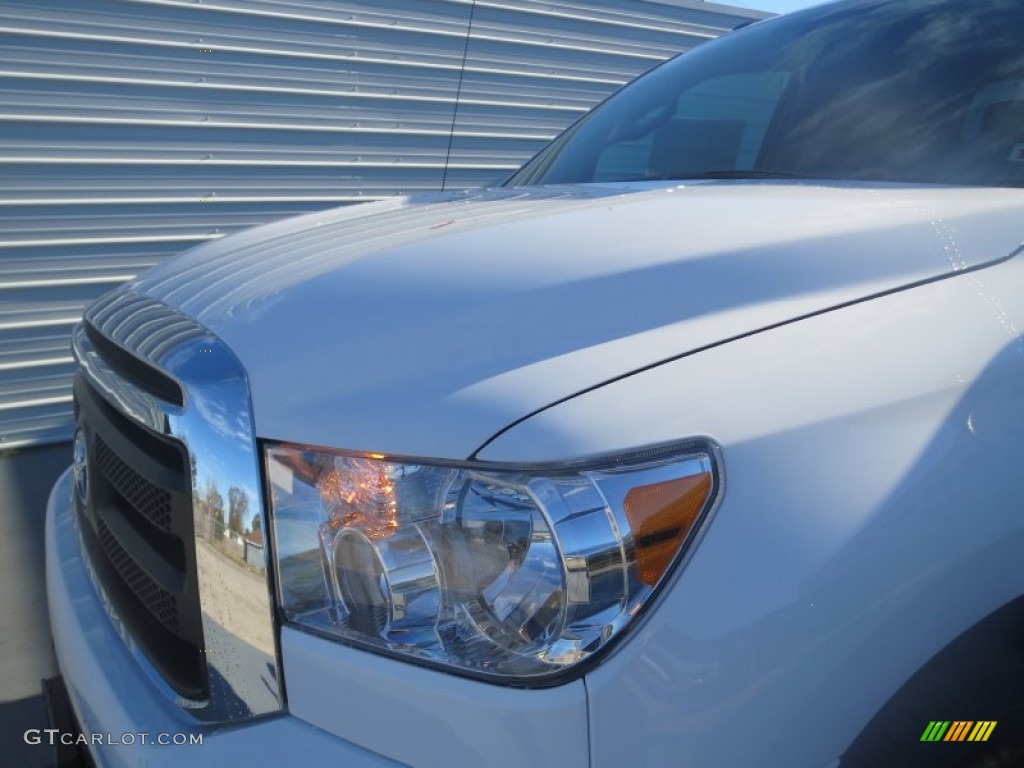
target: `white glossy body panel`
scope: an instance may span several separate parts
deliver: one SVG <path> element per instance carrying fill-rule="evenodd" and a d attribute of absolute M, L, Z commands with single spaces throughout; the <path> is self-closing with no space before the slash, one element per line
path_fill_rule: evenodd
<path fill-rule="evenodd" d="M 724 495 L 699 544 L 641 623 L 585 680 L 543 691 L 503 689 L 365 653 L 285 628 L 280 641 L 290 716 L 384 757 L 420 765 L 591 765 L 822 766 L 837 758 L 880 705 L 925 659 L 978 619 L 1024 591 L 1024 524 L 1013 502 L 1024 494 L 1024 475 L 1015 468 L 1024 443 L 1024 260 L 1007 258 L 1024 242 L 1024 195 L 1020 191 L 725 182 L 672 187 L 509 190 L 417 207 L 394 201 L 283 222 L 200 248 L 134 285 L 191 315 L 222 337 L 248 370 L 258 437 L 434 458 L 469 458 L 521 462 L 563 460 L 703 435 L 718 441 L 724 464 Z M 146 708 L 131 712 L 118 691 L 118 659 L 79 658 L 72 602 L 51 586 L 59 655 L 93 728 L 162 717 Z M 54 583 L 68 583 L 61 557 L 50 555 Z"/>
<path fill-rule="evenodd" d="M 581 680 L 551 689 L 527 690 L 490 685 L 371 654 L 285 627 L 282 631 L 281 646 L 292 714 L 329 732 L 345 736 L 358 745 L 403 763 L 426 768 L 447 768 L 451 766 L 556 766 L 563 768 L 587 768 L 588 734 L 586 691 Z"/>
<path fill-rule="evenodd" d="M 300 217 L 203 246 L 137 280 L 136 288 L 186 312 L 219 336 L 241 358 L 249 374 L 257 434 L 264 437 L 414 456 L 464 458 L 492 433 L 538 408 L 622 374 L 732 337 L 870 295 L 1005 257 L 1024 240 L 1020 191 L 801 183 L 701 182 L 681 186 L 655 185 L 506 189 L 413 204 L 392 201 Z"/>
<path fill-rule="evenodd" d="M 643 625 L 588 677 L 593 767 L 683 764 L 699 766 L 824 766 L 839 757 L 884 702 L 931 656 L 975 622 L 1024 592 L 1023 476 L 1018 467 L 1024 444 L 1024 259 L 865 302 L 710 349 L 582 395 L 523 422 L 493 442 L 480 457 L 500 461 L 531 461 L 622 449 L 692 435 L 707 435 L 723 446 L 724 498 L 690 558 Z"/>

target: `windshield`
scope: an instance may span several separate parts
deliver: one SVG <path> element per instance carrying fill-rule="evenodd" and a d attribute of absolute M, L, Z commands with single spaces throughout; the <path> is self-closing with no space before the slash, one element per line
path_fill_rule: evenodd
<path fill-rule="evenodd" d="M 665 63 L 619 92 L 566 131 L 506 182 L 511 185 L 583 183 L 696 178 L 817 178 L 1024 187 L 1024 0 L 868 0 L 825 6 L 741 29 Z"/>

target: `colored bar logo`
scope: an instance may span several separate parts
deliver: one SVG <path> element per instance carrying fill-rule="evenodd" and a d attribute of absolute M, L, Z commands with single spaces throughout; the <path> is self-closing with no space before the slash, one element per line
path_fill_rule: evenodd
<path fill-rule="evenodd" d="M 968 741 L 983 742 L 988 740 L 998 721 L 930 721 L 920 739 L 923 742 L 945 741 L 958 742 Z"/>

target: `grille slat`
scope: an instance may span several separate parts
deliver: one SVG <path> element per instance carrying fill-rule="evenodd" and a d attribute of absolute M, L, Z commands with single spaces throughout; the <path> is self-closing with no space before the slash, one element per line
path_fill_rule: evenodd
<path fill-rule="evenodd" d="M 108 364 L 121 376 L 147 392 L 161 399 L 179 406 L 184 405 L 184 396 L 179 385 L 174 381 L 147 363 L 138 359 L 104 336 L 86 320 L 84 328 L 92 343 L 97 347 Z"/>
<path fill-rule="evenodd" d="M 93 454 L 96 467 L 103 473 L 114 488 L 136 511 L 152 524 L 163 531 L 170 532 L 172 505 L 170 492 L 153 485 L 119 458 L 101 437 L 97 434 Z"/>
<path fill-rule="evenodd" d="M 179 616 L 177 602 L 174 596 L 156 584 L 127 552 L 101 519 L 96 526 L 101 547 L 116 570 L 126 584 L 152 615 L 171 631 L 177 633 L 179 629 Z"/>

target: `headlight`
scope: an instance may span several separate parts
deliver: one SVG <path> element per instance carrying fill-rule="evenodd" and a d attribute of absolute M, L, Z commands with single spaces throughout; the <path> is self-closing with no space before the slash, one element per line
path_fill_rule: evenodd
<path fill-rule="evenodd" d="M 280 604 L 288 622 L 364 647 L 507 682 L 529 683 L 560 674 L 601 650 L 634 619 L 685 549 L 717 492 L 717 475 L 710 447 L 693 443 L 578 464 L 517 467 L 502 465 L 398 461 L 376 454 L 351 454 L 280 443 L 267 445 L 265 454 L 272 501 L 272 526 Z"/>

